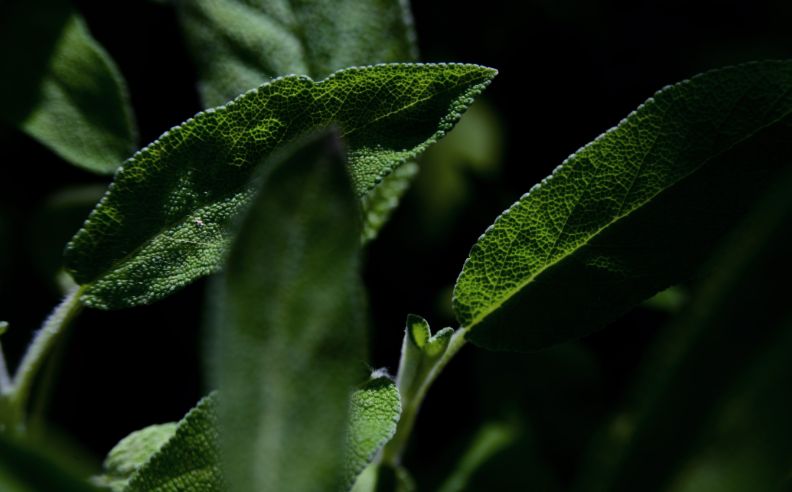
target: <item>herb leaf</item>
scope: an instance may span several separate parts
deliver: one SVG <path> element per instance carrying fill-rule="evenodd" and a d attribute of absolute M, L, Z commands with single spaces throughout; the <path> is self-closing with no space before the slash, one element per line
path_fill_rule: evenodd
<path fill-rule="evenodd" d="M 474 246 L 454 289 L 454 309 L 461 324 L 469 330 L 467 336 L 475 343 L 491 349 L 531 350 L 585 335 L 611 321 L 637 303 L 690 275 L 739 217 L 743 215 L 788 163 L 792 101 L 792 61 L 748 63 L 710 72 L 661 90 L 619 125 L 576 153 L 496 220 Z"/>
<path fill-rule="evenodd" d="M 178 424 L 172 437 L 137 470 L 131 478 L 123 492 L 171 492 L 179 490 L 188 490 L 198 492 L 221 492 L 225 490 L 218 465 L 217 446 L 216 396 L 210 395 L 199 402 Z"/>
<path fill-rule="evenodd" d="M 475 96 L 489 83 L 496 71 L 473 65 L 384 65 L 340 71 L 319 83 L 300 76 L 284 77 L 245 94 L 226 106 L 204 112 L 171 130 L 123 164 L 110 189 L 67 248 L 66 265 L 78 283 L 86 287 L 83 302 L 98 308 L 117 308 L 147 303 L 158 299 L 201 276 L 218 270 L 231 236 L 233 219 L 246 207 L 252 194 L 251 177 L 274 151 L 315 129 L 338 125 L 349 151 L 349 169 L 356 194 L 361 198 L 401 163 L 416 156 L 450 129 Z"/>
<path fill-rule="evenodd" d="M 388 220 L 397 207 L 401 198 L 408 189 L 418 172 L 418 165 L 414 162 L 406 162 L 394 170 L 391 174 L 387 176 L 362 199 L 362 205 L 364 213 L 363 233 L 363 241 L 367 242 L 375 239 L 382 227 Z"/>
<path fill-rule="evenodd" d="M 153 425 L 132 433 L 120 441 L 108 454 L 103 465 L 104 473 L 92 481 L 96 484 L 107 487 L 116 492 L 122 492 L 135 472 L 141 467 L 169 441 L 175 434 L 177 427 L 177 423 L 166 423 L 168 424 Z"/>
<path fill-rule="evenodd" d="M 352 395 L 346 453 L 346 484 L 343 490 L 350 490 L 358 477 L 368 464 L 372 462 L 376 454 L 395 433 L 401 411 L 401 404 L 399 391 L 393 380 L 386 376 L 375 377 Z"/>
<path fill-rule="evenodd" d="M 201 77 L 200 90 L 206 107 L 222 104 L 243 92 L 279 76 L 291 74 L 305 75 L 318 80 L 346 67 L 395 62 L 411 62 L 417 58 L 411 16 L 407 2 L 402 0 L 338 0 L 331 2 L 319 0 L 302 0 L 294 2 L 263 0 L 197 0 L 179 3 L 182 22 Z"/>
<path fill-rule="evenodd" d="M 13 0 L 4 6 L 0 22 L 0 56 L 5 66 L 0 82 L 0 114 L 5 122 L 20 129 L 71 163 L 90 171 L 106 174 L 111 173 L 132 153 L 137 136 L 125 84 L 118 70 L 108 55 L 90 35 L 83 20 L 65 1 L 51 0 L 39 1 Z"/>
<path fill-rule="evenodd" d="M 224 273 L 214 285 L 212 368 L 218 393 L 222 465 L 230 489 L 236 491 L 289 490 L 294 492 L 339 489 L 343 482 L 344 448 L 350 396 L 365 364 L 365 333 L 363 292 L 359 277 L 360 224 L 359 209 L 340 155 L 336 138 L 321 138 L 304 146 L 299 141 L 295 150 L 263 177 L 263 184 L 236 238 Z"/>

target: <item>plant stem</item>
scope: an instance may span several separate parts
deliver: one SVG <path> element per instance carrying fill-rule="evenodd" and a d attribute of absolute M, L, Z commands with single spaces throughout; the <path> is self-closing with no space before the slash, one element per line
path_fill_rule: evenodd
<path fill-rule="evenodd" d="M 395 468 L 399 466 L 404 451 L 410 436 L 419 410 L 423 400 L 429 388 L 448 363 L 465 344 L 465 330 L 461 328 L 455 331 L 450 340 L 447 348 L 442 357 L 428 374 L 413 395 L 403 395 L 402 412 L 394 437 L 389 441 L 383 449 L 380 461 L 385 464 Z"/>
<path fill-rule="evenodd" d="M 16 372 L 7 396 L 11 412 L 12 424 L 18 427 L 24 427 L 24 415 L 31 389 L 36 377 L 48 354 L 53 350 L 64 331 L 83 308 L 79 300 L 81 289 L 75 287 L 64 299 L 46 320 L 42 328 L 36 333 L 23 358 Z"/>
<path fill-rule="evenodd" d="M 7 365 L 4 357 L 4 353 L 2 349 L 2 345 L 0 343 L 0 395 L 3 395 L 7 393 L 11 390 L 11 382 L 9 374 L 7 369 Z"/>

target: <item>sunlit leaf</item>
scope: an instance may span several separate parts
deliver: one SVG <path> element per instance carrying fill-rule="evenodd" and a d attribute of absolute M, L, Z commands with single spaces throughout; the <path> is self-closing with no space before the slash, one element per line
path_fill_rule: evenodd
<path fill-rule="evenodd" d="M 712 71 L 663 89 L 615 127 L 576 153 L 499 217 L 474 246 L 454 289 L 454 310 L 472 342 L 491 349 L 531 350 L 577 338 L 596 330 L 655 293 L 689 277 L 736 222 L 789 164 L 792 129 L 792 62 L 769 62 L 753 63 Z"/>
<path fill-rule="evenodd" d="M 384 65 L 343 70 L 320 82 L 297 76 L 280 78 L 242 96 L 226 106 L 204 112 L 168 132 L 127 161 L 117 173 L 113 185 L 66 250 L 67 267 L 77 282 L 85 287 L 83 301 L 94 307 L 115 308 L 152 302 L 202 276 L 218 270 L 231 238 L 233 221 L 247 205 L 253 192 L 250 178 L 275 151 L 311 131 L 337 124 L 350 155 L 348 166 L 356 195 L 363 198 L 376 184 L 406 160 L 416 156 L 453 126 L 464 110 L 495 75 L 494 70 L 473 65 L 440 65 Z"/>

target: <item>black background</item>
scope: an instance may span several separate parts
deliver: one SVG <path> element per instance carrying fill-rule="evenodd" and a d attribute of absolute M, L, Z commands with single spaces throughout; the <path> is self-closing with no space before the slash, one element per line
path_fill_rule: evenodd
<path fill-rule="evenodd" d="M 365 275 L 370 297 L 371 364 L 395 372 L 405 316 L 411 312 L 426 316 L 435 328 L 453 324 L 437 295 L 453 283 L 472 243 L 499 213 L 578 148 L 618 122 L 657 89 L 707 69 L 753 59 L 782 58 L 792 56 L 792 4 L 786 1 L 743 2 L 531 0 L 522 2 L 491 0 L 467 7 L 452 0 L 414 1 L 413 12 L 423 61 L 473 62 L 497 68 L 501 72 L 484 97 L 502 121 L 504 148 L 500 170 L 496 178 L 468 177 L 472 192 L 448 235 L 430 238 L 416 224 L 421 212 L 415 192 L 410 192 L 398 212 L 367 253 Z M 84 311 L 64 348 L 47 413 L 55 430 L 80 443 L 96 461 L 128 432 L 153 423 L 177 420 L 206 392 L 201 369 L 201 312 L 204 280 L 157 304 L 118 312 Z M 85 0 L 75 1 L 94 36 L 113 57 L 127 81 L 143 144 L 201 110 L 195 87 L 195 72 L 183 43 L 176 16 L 168 5 L 137 0 L 107 2 Z M 0 318 L 11 322 L 11 330 L 2 340 L 13 366 L 32 332 L 59 299 L 56 290 L 36 270 L 31 240 L 37 215 L 50 194 L 69 185 L 105 181 L 66 164 L 23 134 L 3 127 L 0 136 L 4 150 L 0 207 L 12 218 L 3 246 Z M 492 355 L 470 346 L 449 367 L 429 394 L 407 462 L 420 474 L 440 473 L 451 455 L 443 442 L 454 444 L 467 437 L 491 402 L 482 402 L 476 389 L 481 367 L 502 363 L 503 373 L 492 372 L 502 385 L 530 385 L 538 377 L 514 372 L 527 369 L 539 374 L 549 370 L 544 355 Z M 572 441 L 549 457 L 563 478 L 574 474 L 575 450 L 583 447 L 597 419 L 618 404 L 645 347 L 665 319 L 662 314 L 639 310 L 583 341 L 586 363 L 594 368 L 585 378 L 559 379 L 556 397 L 580 408 L 580 426 Z"/>

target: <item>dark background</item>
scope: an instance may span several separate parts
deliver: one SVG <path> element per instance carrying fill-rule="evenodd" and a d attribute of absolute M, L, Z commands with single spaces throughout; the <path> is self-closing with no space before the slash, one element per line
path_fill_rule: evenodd
<path fill-rule="evenodd" d="M 430 182 L 413 188 L 378 240 L 369 247 L 365 270 L 370 299 L 371 365 L 395 371 L 406 313 L 423 314 L 435 329 L 455 323 L 448 311 L 449 292 L 471 245 L 496 216 L 571 153 L 619 121 L 657 89 L 707 69 L 753 59 L 784 58 L 792 56 L 792 3 L 780 0 L 774 2 L 606 1 L 565 0 L 523 1 L 488 0 L 468 9 L 452 0 L 414 1 L 413 12 L 423 61 L 472 62 L 497 68 L 501 72 L 482 99 L 497 117 L 502 137 L 501 156 L 487 173 L 461 169 L 466 191 L 455 206 L 433 222 L 422 220 Z M 523 411 L 531 415 L 540 440 L 544 429 L 565 429 L 542 448 L 563 482 L 574 473 L 577 458 L 599 419 L 620 402 L 646 346 L 666 319 L 663 313 L 640 308 L 607 329 L 555 354 L 489 354 L 473 347 L 465 348 L 431 391 L 416 429 L 417 438 L 407 457 L 409 466 L 430 481 L 451 462 L 453 445 L 464 440 L 488 412 L 498 412 L 497 392 L 480 392 L 489 384 L 514 390 L 503 398 L 528 394 Z M 201 311 L 204 280 L 154 305 L 116 312 L 85 311 L 75 326 L 55 372 L 53 396 L 45 411 L 57 431 L 79 442 L 97 460 L 124 435 L 149 424 L 177 420 L 206 392 L 201 371 Z M 3 226 L 0 267 L 0 318 L 11 322 L 11 330 L 2 340 L 12 367 L 29 339 L 59 298 L 47 272 L 37 267 L 43 257 L 51 264 L 86 212 L 77 206 L 72 214 L 53 216 L 46 205 L 55 192 L 71 185 L 108 182 L 69 166 L 21 133 L 2 127 L 0 137 L 5 152 L 0 206 L 9 219 Z M 173 11 L 165 4 L 135 0 L 108 2 L 84 0 L 75 2 L 94 36 L 116 61 L 128 84 L 143 145 L 201 109 L 195 88 L 195 75 Z M 554 373 L 552 382 L 539 376 Z M 573 418 L 563 412 L 574 408 Z"/>

